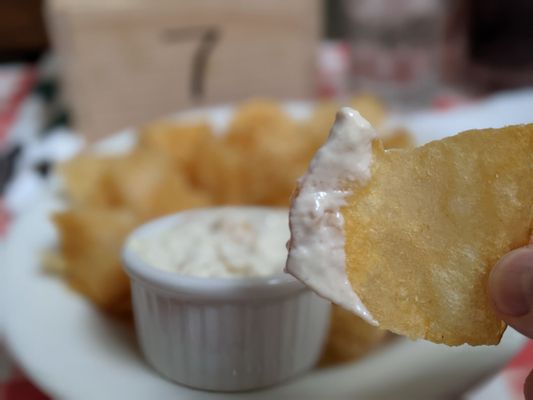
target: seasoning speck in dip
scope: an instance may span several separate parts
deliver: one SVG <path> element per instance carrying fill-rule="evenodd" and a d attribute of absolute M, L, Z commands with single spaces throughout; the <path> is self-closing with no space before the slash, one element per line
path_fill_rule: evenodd
<path fill-rule="evenodd" d="M 217 278 L 233 278 L 259 276 L 266 276 L 282 273 L 287 255 L 286 243 L 289 237 L 288 220 L 288 211 L 283 209 L 253 208 L 229 208 L 208 209 L 203 212 L 198 212 L 178 218 L 173 224 L 150 235 L 143 235 L 132 238 L 128 244 L 130 250 L 149 266 L 163 270 L 191 276 Z"/>

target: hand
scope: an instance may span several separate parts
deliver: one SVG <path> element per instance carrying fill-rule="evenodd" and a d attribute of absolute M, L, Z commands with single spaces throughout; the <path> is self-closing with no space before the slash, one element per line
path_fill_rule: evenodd
<path fill-rule="evenodd" d="M 514 250 L 503 257 L 492 270 L 489 280 L 489 293 L 492 299 L 495 310 L 500 317 L 515 329 L 530 338 L 533 338 L 533 244 L 529 246 Z M 527 400 L 533 400 L 533 371 L 527 378 L 524 387 L 524 393 Z"/>

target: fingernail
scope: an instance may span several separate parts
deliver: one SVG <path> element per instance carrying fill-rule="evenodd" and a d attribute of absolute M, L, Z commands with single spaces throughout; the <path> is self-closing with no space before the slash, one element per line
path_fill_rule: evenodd
<path fill-rule="evenodd" d="M 489 281 L 489 291 L 497 311 L 507 316 L 518 317 L 528 314 L 531 308 L 530 304 L 533 299 L 533 247 L 529 246 L 512 251 L 505 256 L 496 264 L 491 273 Z"/>

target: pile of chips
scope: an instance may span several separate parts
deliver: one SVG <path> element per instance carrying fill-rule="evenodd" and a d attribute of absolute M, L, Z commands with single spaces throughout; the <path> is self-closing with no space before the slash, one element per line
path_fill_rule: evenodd
<path fill-rule="evenodd" d="M 326 139 L 340 104 L 331 102 L 319 103 L 306 120 L 297 120 L 288 115 L 280 104 L 265 100 L 252 100 L 237 107 L 229 125 L 223 135 L 215 134 L 208 122 L 193 122 L 159 121 L 140 129 L 137 145 L 130 152 L 113 156 L 99 154 L 88 150 L 60 166 L 57 171 L 62 180 L 63 194 L 68 203 L 68 208 L 52 216 L 60 238 L 58 247 L 44 257 L 45 268 L 61 275 L 71 287 L 86 297 L 103 310 L 116 314 L 129 314 L 131 310 L 129 282 L 121 266 L 120 254 L 123 241 L 129 232 L 142 223 L 156 217 L 186 209 L 227 204 L 279 206 L 288 207 L 296 181 L 305 171 L 310 160 L 317 149 Z M 358 108 L 375 126 L 380 126 L 386 114 L 383 104 L 372 96 L 362 95 L 346 103 Z M 409 135 L 402 130 L 386 136 L 392 147 L 405 147 L 411 144 Z M 356 316 L 351 316 L 358 327 L 361 323 Z"/>

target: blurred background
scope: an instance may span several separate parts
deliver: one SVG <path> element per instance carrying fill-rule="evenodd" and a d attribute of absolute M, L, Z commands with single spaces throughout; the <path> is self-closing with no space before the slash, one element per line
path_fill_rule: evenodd
<path fill-rule="evenodd" d="M 55 162 L 69 157 L 79 147 L 78 136 L 86 142 L 93 142 L 125 128 L 142 124 L 176 111 L 245 100 L 256 96 L 284 100 L 344 99 L 356 93 L 372 93 L 394 111 L 407 113 L 421 109 L 441 110 L 479 101 L 498 92 L 516 90 L 518 94 L 533 84 L 533 2 L 529 0 L 284 0 L 181 0 L 0 0 L 0 241 L 7 233 L 14 214 L 31 202 L 31 193 Z M 0 320 L 0 400 L 46 398 L 8 358 L 2 340 Z"/>
<path fill-rule="evenodd" d="M 60 114 L 48 113 L 46 123 L 65 122 L 91 137 L 100 137 L 125 127 L 144 122 L 179 109 L 240 100 L 253 96 L 266 96 L 284 99 L 342 96 L 363 90 L 374 93 L 395 106 L 417 107 L 441 101 L 444 93 L 472 97 L 484 95 L 494 91 L 530 85 L 533 80 L 533 55 L 530 44 L 533 37 L 532 4 L 525 0 L 467 0 L 354 0 L 273 2 L 211 1 L 144 1 L 14 0 L 3 0 L 0 4 L 1 27 L 0 51 L 3 112 L 13 96 L 20 97 L 30 89 L 39 92 Z"/>

